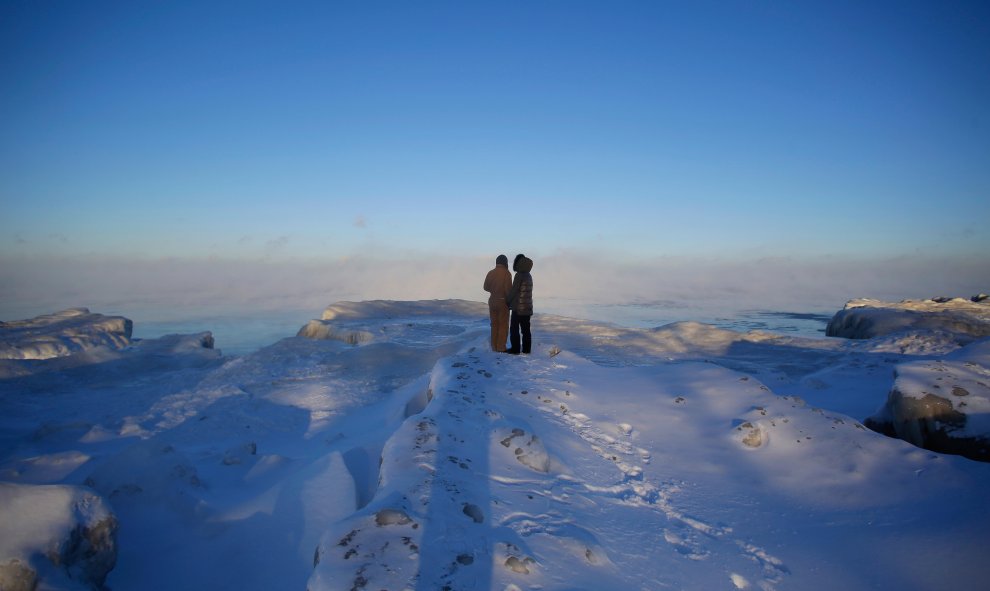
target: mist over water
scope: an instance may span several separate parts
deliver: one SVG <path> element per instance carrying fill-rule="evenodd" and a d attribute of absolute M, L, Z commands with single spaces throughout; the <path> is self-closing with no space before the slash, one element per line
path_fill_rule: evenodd
<path fill-rule="evenodd" d="M 624 327 L 649 329 L 680 321 L 696 321 L 735 331 L 761 330 L 805 337 L 822 337 L 831 314 L 810 312 L 800 313 L 762 310 L 706 311 L 690 305 L 673 302 L 631 305 L 559 303 L 549 301 L 538 313 L 555 314 L 609 323 Z M 157 311 L 146 320 L 139 316 L 134 318 L 134 338 L 148 339 L 170 334 L 189 334 L 208 331 L 213 334 L 216 347 L 229 356 L 245 355 L 285 338 L 294 336 L 308 320 L 320 318 L 323 309 L 313 310 L 258 310 L 216 311 L 210 315 L 186 310 L 188 316 L 182 317 L 183 310 Z M 487 318 L 479 317 L 479 326 L 487 326 Z M 535 333 L 539 331 L 539 315 L 533 325 Z"/>
<path fill-rule="evenodd" d="M 651 329 L 677 322 L 700 322 L 724 329 L 740 332 L 759 330 L 804 337 L 824 337 L 827 324 L 832 317 L 842 306 L 841 302 L 833 309 L 820 308 L 803 311 L 757 309 L 727 305 L 722 306 L 670 301 L 632 304 L 590 304 L 583 306 L 561 306 L 559 314 L 605 322 L 628 328 Z"/>
<path fill-rule="evenodd" d="M 420 257 L 390 260 L 357 257 L 318 261 L 144 260 L 63 258 L 0 258 L 0 321 L 25 319 L 74 307 L 86 307 L 95 313 L 124 316 L 133 320 L 135 338 L 153 338 L 167 334 L 213 332 L 216 346 L 229 355 L 241 355 L 292 336 L 310 319 L 320 318 L 326 306 L 340 301 L 457 299 L 487 301 L 481 283 L 494 258 L 465 256 L 427 259 Z M 665 258 L 625 263 L 576 253 L 535 254 L 536 313 L 559 315 L 635 328 L 652 328 L 680 321 L 697 321 L 736 331 L 760 330 L 813 337 L 823 336 L 824 325 L 848 300 L 865 297 L 889 301 L 946 296 L 968 296 L 990 290 L 990 261 L 983 258 L 937 259 L 906 257 L 878 260 L 815 259 L 808 260 L 785 258 L 742 261 Z"/>

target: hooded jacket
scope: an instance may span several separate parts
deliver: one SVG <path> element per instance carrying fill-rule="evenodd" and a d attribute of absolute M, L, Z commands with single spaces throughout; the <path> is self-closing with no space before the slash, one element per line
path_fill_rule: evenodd
<path fill-rule="evenodd" d="M 509 306 L 515 314 L 523 316 L 529 316 L 533 314 L 533 280 L 530 272 L 533 267 L 533 261 L 527 257 L 523 256 L 517 258 L 513 266 L 516 273 L 512 283 L 512 288 L 509 297 Z"/>
<path fill-rule="evenodd" d="M 493 305 L 502 302 L 507 304 L 510 292 L 512 288 L 512 276 L 508 269 L 508 260 L 504 255 L 498 257 L 496 261 L 496 267 L 489 271 L 485 279 L 483 287 L 485 291 L 490 292 L 489 301 L 489 305 Z"/>

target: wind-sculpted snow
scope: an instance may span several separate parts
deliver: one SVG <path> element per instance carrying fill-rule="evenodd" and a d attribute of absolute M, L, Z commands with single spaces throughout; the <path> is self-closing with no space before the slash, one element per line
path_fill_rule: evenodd
<path fill-rule="evenodd" d="M 291 337 L 249 355 L 226 359 L 198 334 L 142 341 L 118 351 L 103 348 L 45 361 L 7 360 L 0 382 L 0 480 L 21 485 L 66 485 L 92 490 L 112 504 L 119 525 L 117 562 L 105 585 L 117 589 L 406 589 L 423 590 L 780 589 L 983 589 L 990 570 L 982 555 L 990 514 L 985 502 L 990 465 L 924 450 L 866 429 L 860 422 L 882 405 L 899 364 L 938 359 L 960 345 L 920 333 L 856 341 L 726 331 L 691 322 L 640 331 L 561 317 L 535 316 L 533 355 L 510 356 L 487 351 L 488 321 L 484 304 L 449 302 L 350 302 L 329 307 L 332 315 L 317 322 L 339 335 L 362 330 L 369 340 Z"/>
<path fill-rule="evenodd" d="M 885 403 L 865 423 L 877 431 L 935 451 L 958 454 L 984 461 L 990 461 L 990 392 L 987 386 L 990 373 L 990 356 L 984 354 L 990 334 L 990 302 L 984 295 L 970 299 L 948 298 L 892 303 L 866 299 L 852 300 L 829 323 L 827 334 L 855 339 L 871 339 L 873 350 L 905 354 L 901 362 L 894 366 L 894 379 Z"/>
<path fill-rule="evenodd" d="M 75 308 L 27 320 L 0 322 L 0 359 L 47 359 L 66 356 L 99 347 L 118 349 L 130 344 L 133 323 L 127 318 L 92 314 L 86 308 Z"/>
<path fill-rule="evenodd" d="M 352 345 L 364 345 L 369 343 L 386 341 L 408 345 L 432 345 L 440 339 L 459 339 L 468 327 L 482 329 L 487 327 L 487 305 L 459 300 L 437 300 L 417 302 L 374 301 L 368 302 L 340 302 L 328 307 L 320 320 L 312 320 L 301 328 L 297 336 L 320 340 L 336 340 Z"/>
<path fill-rule="evenodd" d="M 928 496 L 941 486 L 939 477 L 920 484 L 917 474 L 931 470 L 947 477 L 953 469 L 922 453 L 876 436 L 850 417 L 811 408 L 798 399 L 774 396 L 767 387 L 748 377 L 708 364 L 672 364 L 664 368 L 618 368 L 606 371 L 567 351 L 554 357 L 510 358 L 472 349 L 440 361 L 431 375 L 429 403 L 422 413 L 409 418 L 384 447 L 378 489 L 370 504 L 335 525 L 322 539 L 309 589 L 513 589 L 724 588 L 730 583 L 740 588 L 772 589 L 788 585 L 794 569 L 778 551 L 787 541 L 769 534 L 750 511 L 772 521 L 773 508 L 750 504 L 769 493 L 778 509 L 793 502 L 849 523 L 838 529 L 848 534 L 859 529 L 853 516 L 862 511 L 889 512 L 899 503 Z M 727 519 L 723 506 L 742 502 L 750 508 Z M 895 482 L 909 485 L 893 494 L 879 492 Z M 800 588 L 824 588 L 802 577 Z"/>
<path fill-rule="evenodd" d="M 959 298 L 951 299 L 940 298 L 931 300 L 904 301 L 895 303 L 868 299 L 852 300 L 830 320 L 826 332 L 828 336 L 862 339 L 909 331 L 942 332 L 952 335 L 959 342 L 964 344 L 990 335 L 990 300 L 985 299 L 976 301 Z"/>

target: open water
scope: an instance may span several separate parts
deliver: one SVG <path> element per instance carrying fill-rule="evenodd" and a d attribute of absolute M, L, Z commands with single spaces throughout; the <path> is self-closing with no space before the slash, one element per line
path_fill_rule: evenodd
<path fill-rule="evenodd" d="M 651 328 L 679 321 L 696 321 L 739 332 L 759 330 L 805 337 L 824 337 L 825 328 L 833 312 L 814 311 L 800 312 L 761 310 L 731 310 L 705 309 L 668 302 L 628 305 L 580 304 L 572 302 L 548 302 L 538 312 L 558 314 L 635 328 Z M 179 311 L 173 311 L 168 318 L 158 313 L 145 315 L 140 311 L 120 312 L 134 321 L 134 338 L 153 338 L 168 334 L 185 334 L 209 331 L 213 333 L 216 348 L 221 349 L 225 355 L 244 355 L 288 337 L 295 336 L 299 329 L 311 319 L 320 317 L 322 310 L 265 310 L 261 311 L 221 311 L 184 315 Z M 538 320 L 533 328 L 538 331 Z"/>

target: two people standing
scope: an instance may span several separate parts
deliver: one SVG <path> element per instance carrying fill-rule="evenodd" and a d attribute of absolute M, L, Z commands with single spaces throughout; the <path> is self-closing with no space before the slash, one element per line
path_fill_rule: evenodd
<path fill-rule="evenodd" d="M 516 273 L 513 279 L 508 270 L 508 258 L 504 255 L 499 255 L 496 260 L 496 266 L 487 274 L 484 284 L 484 290 L 490 293 L 489 306 L 491 325 L 491 345 L 493 351 L 515 354 L 529 354 L 531 350 L 531 340 L 530 322 L 533 311 L 533 280 L 530 273 L 534 262 L 523 254 L 518 254 L 513 261 L 513 269 Z M 505 347 L 507 332 L 512 346 L 507 351 Z"/>

